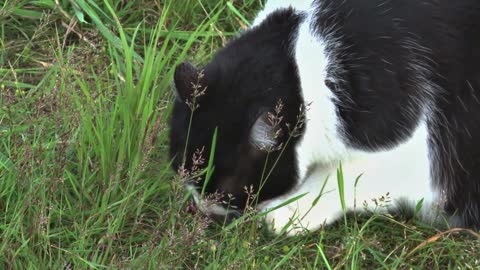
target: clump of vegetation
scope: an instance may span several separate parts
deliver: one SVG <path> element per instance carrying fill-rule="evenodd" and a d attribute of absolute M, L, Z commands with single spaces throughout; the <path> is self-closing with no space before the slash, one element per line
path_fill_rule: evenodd
<path fill-rule="evenodd" d="M 14 1 L 7 0 L 0 3 L 0 214 L 0 269 L 210 269 L 316 269 L 363 268 L 408 269 L 478 269 L 480 265 L 480 241 L 477 234 L 470 231 L 452 230 L 441 232 L 413 221 L 403 222 L 380 216 L 351 218 L 313 234 L 289 238 L 271 235 L 254 219 L 243 219 L 224 227 L 212 222 L 191 207 L 191 200 L 183 185 L 187 174 L 178 175 L 171 171 L 167 151 L 167 122 L 172 99 L 171 82 L 173 67 L 185 59 L 201 64 L 251 19 L 263 3 L 258 0 L 234 1 L 193 0 L 71 1 L 64 0 Z"/>

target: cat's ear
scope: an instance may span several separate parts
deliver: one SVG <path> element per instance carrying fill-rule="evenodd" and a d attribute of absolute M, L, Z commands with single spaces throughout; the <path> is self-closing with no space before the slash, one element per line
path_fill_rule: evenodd
<path fill-rule="evenodd" d="M 250 143 L 258 149 L 261 150 L 269 151 L 277 148 L 279 144 L 278 136 L 279 136 L 278 128 L 273 126 L 270 122 L 268 118 L 268 113 L 264 113 L 259 117 L 258 117 L 251 129 L 249 139 Z"/>
<path fill-rule="evenodd" d="M 183 62 L 176 67 L 174 74 L 174 83 L 176 95 L 179 100 L 183 101 L 187 101 L 191 97 L 194 90 L 194 84 L 198 81 L 200 72 L 196 67 L 191 64 L 187 62 Z"/>

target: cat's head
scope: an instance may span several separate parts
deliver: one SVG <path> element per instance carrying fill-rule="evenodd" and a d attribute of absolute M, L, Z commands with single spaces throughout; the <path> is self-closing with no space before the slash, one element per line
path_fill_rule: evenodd
<path fill-rule="evenodd" d="M 268 35 L 257 33 L 254 29 L 239 37 L 217 53 L 211 62 L 202 68 L 198 68 L 188 63 L 177 65 L 174 76 L 175 100 L 170 125 L 170 155 L 173 160 L 173 168 L 178 171 L 182 169 L 191 170 L 194 166 L 198 172 L 207 166 L 208 160 L 212 155 L 214 168 L 205 190 L 207 194 L 219 193 L 224 195 L 221 200 L 231 205 L 229 212 L 225 210 L 226 204 L 219 203 L 208 210 L 209 214 L 222 216 L 228 213 L 241 213 L 248 202 L 252 203 L 252 198 L 248 193 L 258 194 L 258 203 L 284 194 L 295 184 L 297 177 L 295 146 L 303 129 L 303 119 L 302 115 L 303 103 L 299 90 L 299 81 L 297 77 L 296 67 L 288 52 L 288 47 L 278 46 L 277 41 L 283 39 L 281 31 L 269 31 Z M 201 191 L 205 182 L 205 174 L 201 177 L 188 183 L 197 192 Z M 213 135 L 217 128 L 216 150 L 211 153 Z M 279 22 L 272 21 L 273 27 Z M 284 25 L 278 29 L 285 29 Z"/>

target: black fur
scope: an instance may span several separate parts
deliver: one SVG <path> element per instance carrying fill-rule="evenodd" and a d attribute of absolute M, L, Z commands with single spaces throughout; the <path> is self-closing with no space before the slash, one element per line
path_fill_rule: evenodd
<path fill-rule="evenodd" d="M 335 85 L 344 96 L 338 106 L 346 128 L 345 134 L 353 146 L 373 150 L 393 146 L 410 135 L 422 114 L 421 108 L 427 103 L 430 111 L 426 118 L 431 138 L 430 142 L 433 180 L 444 197 L 447 211 L 458 218 L 458 225 L 470 227 L 480 227 L 480 146 L 477 142 L 480 138 L 480 66 L 480 2 L 472 0 L 461 0 L 457 1 L 441 0 L 420 1 L 414 0 L 392 1 L 332 1 L 323 1 L 324 12 L 320 13 L 315 23 L 320 35 L 332 35 L 342 45 L 330 48 L 337 57 L 335 70 L 341 70 L 339 84 Z M 408 65 L 413 61 L 421 65 L 416 69 Z M 427 85 L 421 83 L 419 79 L 426 79 Z"/>
<path fill-rule="evenodd" d="M 430 133 L 431 170 L 434 182 L 442 193 L 446 211 L 458 218 L 458 225 L 480 228 L 480 81 L 480 2 L 476 0 L 371 0 L 367 1 L 349 0 L 316 0 L 318 10 L 313 24 L 318 34 L 328 41 L 327 48 L 334 60 L 328 71 L 332 80 L 325 82 L 338 97 L 338 114 L 344 123 L 344 135 L 350 146 L 370 151 L 394 147 L 409 138 L 424 114 Z M 296 72 L 296 64 L 290 53 L 299 23 L 303 15 L 287 8 L 273 14 L 260 25 L 244 33 L 219 52 L 204 69 L 205 75 L 202 84 L 207 87 L 206 94 L 198 99 L 200 106 L 194 113 L 186 161 L 188 166 L 192 151 L 203 146 L 209 149 L 212 134 L 215 127 L 219 128 L 214 177 L 207 190 L 212 193 L 216 190 L 235 194 L 235 204 L 242 208 L 246 199 L 243 187 L 251 185 L 258 188 L 267 152 L 253 148 L 248 141 L 250 129 L 257 117 L 267 111 L 272 111 L 279 97 L 284 101 L 284 123 L 295 123 L 299 107 L 303 102 Z M 294 185 L 297 177 L 294 147 L 299 138 L 290 141 L 262 191 L 260 201 L 281 195 Z M 176 169 L 181 164 L 190 112 L 183 99 L 176 100 L 171 123 L 171 154 Z M 190 93 L 183 82 L 191 80 L 191 73 L 175 77 L 178 92 Z M 278 152 L 272 152 L 269 165 L 278 157 Z M 288 136 L 282 136 L 283 144 Z"/>

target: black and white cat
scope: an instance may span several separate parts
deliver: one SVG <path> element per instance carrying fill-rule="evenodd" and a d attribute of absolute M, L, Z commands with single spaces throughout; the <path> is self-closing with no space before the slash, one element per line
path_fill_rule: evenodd
<path fill-rule="evenodd" d="M 192 166 L 191 158 L 195 150 L 204 147 L 208 158 L 214 129 L 218 128 L 214 173 L 206 188 L 206 193 L 221 192 L 234 195 L 228 208 L 222 204 L 200 208 L 216 217 L 241 214 L 247 201 L 246 186 L 259 191 L 258 209 L 264 211 L 299 195 L 305 195 L 292 203 L 269 213 L 266 218 L 277 232 L 294 217 L 294 226 L 289 233 L 293 234 L 305 229 L 314 230 L 337 219 L 342 213 L 336 169 L 342 164 L 345 204 L 351 210 L 363 209 L 362 203 L 375 207 L 374 198 L 390 197 L 393 205 L 401 200 L 415 204 L 423 199 L 423 206 L 419 216 L 433 219 L 439 211 L 454 226 L 480 228 L 480 2 L 476 0 L 291 0 L 270 0 L 255 20 L 253 26 L 221 49 L 201 71 L 188 63 L 177 66 L 174 79 L 177 95 L 171 119 L 170 152 L 176 170 L 185 162 L 186 169 Z M 195 195 L 203 184 L 202 180 L 191 186 Z M 194 111 L 187 143 L 193 101 L 199 107 Z"/>

